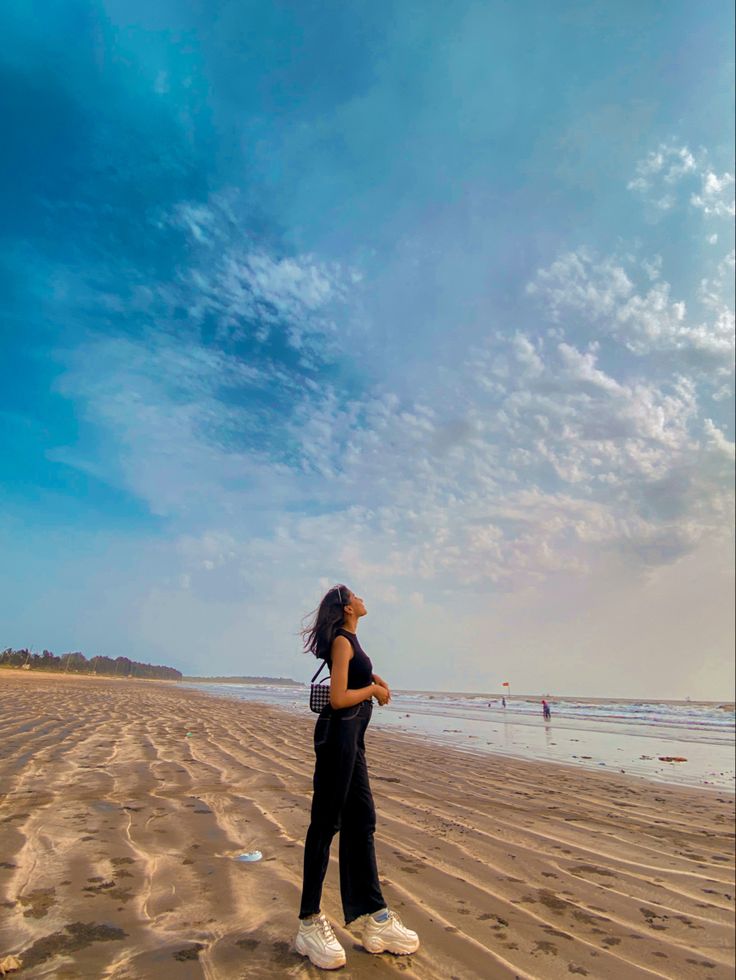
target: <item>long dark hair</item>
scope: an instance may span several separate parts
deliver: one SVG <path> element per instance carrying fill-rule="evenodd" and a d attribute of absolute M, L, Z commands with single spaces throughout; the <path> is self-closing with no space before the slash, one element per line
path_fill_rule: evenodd
<path fill-rule="evenodd" d="M 352 594 L 345 584 L 333 586 L 324 596 L 318 607 L 313 613 L 309 614 L 309 622 L 300 631 L 305 650 L 313 653 L 315 657 L 329 661 L 332 643 L 339 628 L 343 626 L 344 620 L 344 606 L 348 604 Z"/>

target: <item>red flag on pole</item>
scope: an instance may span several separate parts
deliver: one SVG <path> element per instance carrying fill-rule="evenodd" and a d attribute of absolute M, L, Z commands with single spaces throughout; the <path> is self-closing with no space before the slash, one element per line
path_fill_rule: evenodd
<path fill-rule="evenodd" d="M 510 686 L 509 683 L 510 682 L 504 682 L 503 681 L 502 686 Z"/>

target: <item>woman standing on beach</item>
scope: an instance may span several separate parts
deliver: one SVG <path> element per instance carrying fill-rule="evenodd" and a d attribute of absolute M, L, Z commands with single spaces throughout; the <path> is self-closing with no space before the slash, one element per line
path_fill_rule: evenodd
<path fill-rule="evenodd" d="M 403 926 L 397 914 L 387 908 L 381 892 L 374 849 L 375 811 L 366 764 L 364 736 L 372 714 L 372 699 L 385 706 L 392 697 L 387 683 L 373 672 L 372 663 L 357 641 L 358 620 L 367 614 L 363 600 L 341 584 L 329 590 L 323 598 L 310 625 L 302 632 L 305 648 L 327 663 L 330 673 L 330 703 L 318 716 L 314 736 L 316 759 L 311 817 L 305 844 L 303 884 L 296 949 L 318 967 L 332 969 L 345 965 L 345 952 L 326 917 L 319 910 L 332 839 L 340 831 L 339 854 L 340 888 L 346 925 L 363 917 L 362 944 L 371 953 L 411 954 L 420 946 L 417 934 Z"/>

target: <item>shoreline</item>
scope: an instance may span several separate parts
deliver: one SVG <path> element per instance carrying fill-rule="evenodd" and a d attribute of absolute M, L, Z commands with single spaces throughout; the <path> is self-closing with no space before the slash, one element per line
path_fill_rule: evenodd
<path fill-rule="evenodd" d="M 499 692 L 468 692 L 393 688 L 394 695 L 416 696 L 420 695 L 430 700 L 442 698 L 459 698 L 482 701 L 490 699 L 499 701 L 504 696 L 509 704 L 534 701 L 545 697 L 553 703 L 568 704 L 588 703 L 597 705 L 618 704 L 635 705 L 644 704 L 688 707 L 710 707 L 718 710 L 736 711 L 736 701 L 725 699 L 705 700 L 689 699 L 609 697 L 603 698 L 584 695 L 560 695 L 542 692 L 505 695 Z M 272 678 L 208 677 L 186 676 L 172 679 L 162 678 L 151 678 L 82 672 L 33 669 L 29 670 L 16 666 L 0 665 L 0 679 L 6 673 L 24 676 L 127 681 L 181 685 L 212 684 L 261 687 L 283 686 L 297 690 L 306 690 L 308 683 L 288 678 Z"/>
<path fill-rule="evenodd" d="M 641 704 L 658 704 L 678 706 L 713 707 L 732 711 L 736 710 L 736 701 L 728 698 L 707 700 L 686 698 L 682 699 L 650 697 L 603 697 L 567 694 L 563 695 L 550 692 L 541 692 L 506 694 L 502 692 L 458 691 L 393 688 L 394 693 L 409 696 L 420 695 L 431 700 L 439 697 L 462 698 L 483 700 L 492 699 L 499 700 L 504 696 L 509 703 L 538 700 L 543 697 L 562 703 L 579 703 L 606 704 L 617 703 L 634 705 Z M 241 678 L 234 676 L 217 677 L 185 675 L 177 682 L 190 684 L 205 683 L 262 686 L 284 686 L 302 688 L 306 687 L 306 682 L 287 678 Z"/>
<path fill-rule="evenodd" d="M 689 786 L 732 793 L 736 791 L 734 767 L 734 734 L 673 727 L 672 723 L 657 725 L 616 716 L 599 717 L 566 715 L 558 708 L 550 722 L 542 723 L 536 712 L 516 712 L 512 706 L 507 710 L 481 704 L 476 707 L 468 703 L 458 706 L 449 700 L 432 702 L 410 701 L 397 692 L 390 707 L 375 711 L 372 723 L 374 730 L 400 732 L 407 737 L 426 739 L 438 747 L 473 752 L 487 759 L 499 758 L 534 761 L 544 765 L 560 765 L 587 770 L 627 774 L 657 785 Z M 274 697 L 263 694 L 256 686 L 242 685 L 234 690 L 229 685 L 203 684 L 196 689 L 215 697 L 240 703 L 254 701 L 280 708 L 296 718 L 304 715 L 306 695 L 295 700 L 291 689 L 273 688 Z M 663 761 L 662 756 L 686 759 L 684 763 Z"/>
<path fill-rule="evenodd" d="M 317 972 L 292 951 L 311 786 L 313 717 L 305 707 L 304 718 L 272 707 L 172 686 L 168 680 L 109 684 L 111 678 L 20 677 L 0 675 L 1 800 L 0 955 L 20 954 L 25 964 L 18 977 L 212 978 L 313 977 Z M 631 776 L 459 751 L 375 727 L 368 734 L 369 765 L 378 812 L 377 851 L 386 898 L 423 939 L 419 952 L 407 958 L 372 957 L 360 949 L 357 935 L 341 926 L 334 845 L 323 905 L 348 953 L 347 978 L 379 978 L 403 974 L 423 980 L 524 977 L 554 980 L 574 973 L 599 978 L 704 977 L 722 979 L 733 976 L 733 796 L 648 782 Z M 264 856 L 257 864 L 239 864 L 236 854 L 258 848 Z"/>
<path fill-rule="evenodd" d="M 523 755 L 509 752 L 496 752 L 465 743 L 449 744 L 442 740 L 398 727 L 378 729 L 375 722 L 379 710 L 374 704 L 371 737 L 388 735 L 393 738 L 404 740 L 418 750 L 430 745 L 437 750 L 471 756 L 475 761 L 493 764 L 528 763 L 550 771 L 545 774 L 553 780 L 556 769 L 579 775 L 583 772 L 593 777 L 611 778 L 624 782 L 629 781 L 636 786 L 643 782 L 653 788 L 666 786 L 673 789 L 697 793 L 720 793 L 736 797 L 736 788 L 711 785 L 695 785 L 674 781 L 670 782 L 634 773 L 625 773 L 611 768 L 604 772 L 597 769 L 581 769 L 572 763 L 563 761 L 544 759 L 533 759 Z M 294 707 L 241 700 L 227 693 L 201 691 L 202 695 L 225 701 L 234 705 L 255 704 L 280 713 L 292 720 L 299 717 L 315 720 L 317 716 L 310 712 L 306 703 L 303 712 Z"/>

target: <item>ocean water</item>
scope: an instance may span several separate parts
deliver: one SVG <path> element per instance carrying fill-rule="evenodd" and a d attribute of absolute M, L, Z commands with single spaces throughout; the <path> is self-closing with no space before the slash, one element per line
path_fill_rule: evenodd
<path fill-rule="evenodd" d="M 373 727 L 404 731 L 441 744 L 476 753 L 549 761 L 593 769 L 606 769 L 662 782 L 734 791 L 736 780 L 736 718 L 733 704 L 582 699 L 548 697 L 553 717 L 548 723 L 543 720 L 540 699 L 512 698 L 504 709 L 498 696 L 436 692 L 406 691 L 394 692 L 390 706 L 374 710 Z M 186 685 L 234 699 L 259 701 L 312 717 L 308 707 L 308 686 L 190 683 Z M 662 761 L 664 756 L 682 758 L 683 762 Z"/>

